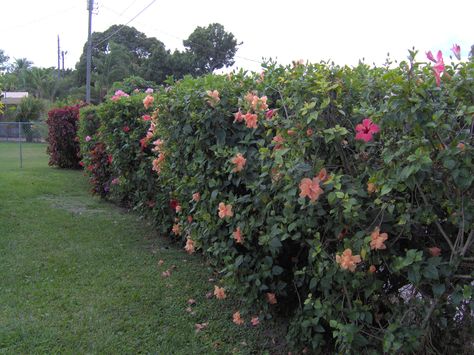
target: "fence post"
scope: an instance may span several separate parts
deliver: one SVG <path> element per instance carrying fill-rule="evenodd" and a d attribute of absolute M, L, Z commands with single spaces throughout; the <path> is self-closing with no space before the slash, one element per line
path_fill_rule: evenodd
<path fill-rule="evenodd" d="M 21 133 L 21 123 L 19 120 L 18 125 L 19 130 L 18 133 L 19 131 L 18 135 L 19 139 L 20 156 L 20 168 L 22 168 L 22 150 Z"/>

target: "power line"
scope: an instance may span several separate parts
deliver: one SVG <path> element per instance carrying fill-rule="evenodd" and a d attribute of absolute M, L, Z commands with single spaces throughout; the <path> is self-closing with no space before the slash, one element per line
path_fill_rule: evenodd
<path fill-rule="evenodd" d="M 129 24 L 139 16 L 145 11 L 158 0 L 152 0 L 151 3 L 150 3 L 137 14 L 131 19 L 126 23 L 120 26 L 119 29 L 118 29 L 110 35 L 104 39 L 94 44 L 97 46 L 108 40 L 123 29 L 123 28 Z"/>
<path fill-rule="evenodd" d="M 121 16 L 134 5 L 137 1 L 138 0 L 135 0 L 121 12 L 120 15 Z"/>

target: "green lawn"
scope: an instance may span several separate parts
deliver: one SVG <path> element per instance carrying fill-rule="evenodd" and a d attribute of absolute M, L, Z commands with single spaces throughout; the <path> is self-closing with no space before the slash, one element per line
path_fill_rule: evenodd
<path fill-rule="evenodd" d="M 272 337 L 282 338 L 266 324 L 255 327 L 238 327 L 231 322 L 233 311 L 238 307 L 235 300 L 220 301 L 204 297 L 213 287 L 214 283 L 208 280 L 212 275 L 201 257 L 188 255 L 173 245 L 168 244 L 165 237 L 157 237 L 153 229 L 136 215 L 125 212 L 90 195 L 86 179 L 80 171 L 61 170 L 48 167 L 45 146 L 40 144 L 23 144 L 26 160 L 23 169 L 19 168 L 18 145 L 13 143 L 0 143 L 0 353 L 119 353 L 198 354 L 263 353 L 268 348 L 272 354 L 283 350 L 272 349 Z M 208 328 L 196 333 L 195 323 L 209 322 Z M 192 314 L 186 311 L 190 297 L 196 300 Z M 176 265 L 169 277 L 163 277 L 160 273 Z M 165 262 L 162 266 L 157 265 L 160 258 Z"/>

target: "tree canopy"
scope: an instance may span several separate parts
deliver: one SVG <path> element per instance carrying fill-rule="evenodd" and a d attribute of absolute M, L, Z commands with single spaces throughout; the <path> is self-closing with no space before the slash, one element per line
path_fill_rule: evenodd
<path fill-rule="evenodd" d="M 9 57 L 5 54 L 4 50 L 0 49 L 0 72 L 1 72 L 5 71 L 8 67 L 8 65 Z"/>
<path fill-rule="evenodd" d="M 222 25 L 215 23 L 205 27 L 198 27 L 183 43 L 186 49 L 182 52 L 178 51 L 170 52 L 161 41 L 153 37 L 148 37 L 133 27 L 113 25 L 104 32 L 93 32 L 92 37 L 92 62 L 93 84 L 99 86 L 107 91 L 114 81 L 120 81 L 129 76 L 139 76 L 146 80 L 162 83 L 169 75 L 178 79 L 188 74 L 197 75 L 208 73 L 220 68 L 233 65 L 233 60 L 239 44 L 232 33 L 227 33 Z M 86 77 L 86 60 L 87 42 L 77 65 L 76 64 L 78 84 L 84 85 Z"/>
<path fill-rule="evenodd" d="M 183 43 L 187 50 L 187 53 L 191 55 L 195 73 L 199 75 L 210 73 L 215 70 L 234 65 L 234 57 L 238 49 L 239 44 L 233 34 L 225 31 L 223 26 L 217 23 L 213 23 L 206 27 L 197 27 L 194 31 Z"/>
<path fill-rule="evenodd" d="M 234 64 L 234 57 L 240 44 L 231 32 L 226 32 L 223 26 L 216 22 L 206 27 L 197 27 L 183 42 L 185 49 L 172 51 L 166 48 L 163 42 L 154 37 L 150 37 L 131 26 L 114 25 L 102 32 L 93 32 L 92 37 L 92 85 L 91 90 L 94 102 L 100 102 L 108 92 L 119 85 L 143 84 L 150 87 L 164 82 L 169 76 L 179 80 L 186 75 L 202 75 Z M 56 68 L 38 68 L 27 58 L 11 58 L 0 48 L 0 87 L 7 91 L 27 91 L 34 97 L 51 100 L 71 98 L 76 99 L 84 99 L 86 76 L 86 62 L 87 42 L 83 48 L 83 52 L 76 66 L 76 70 L 61 70 L 60 80 Z"/>

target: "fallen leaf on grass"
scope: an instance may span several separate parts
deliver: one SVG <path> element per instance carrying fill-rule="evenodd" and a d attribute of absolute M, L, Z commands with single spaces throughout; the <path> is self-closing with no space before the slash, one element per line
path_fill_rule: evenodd
<path fill-rule="evenodd" d="M 206 292 L 206 297 L 207 299 L 211 299 L 213 296 L 213 292 L 208 292 L 207 294 Z"/>
<path fill-rule="evenodd" d="M 169 277 L 171 276 L 171 272 L 169 269 L 163 272 L 162 273 L 162 277 Z"/>
<path fill-rule="evenodd" d="M 196 332 L 196 333 L 199 332 L 204 329 L 208 326 L 208 322 L 204 323 L 199 323 L 195 324 Z"/>
<path fill-rule="evenodd" d="M 252 316 L 251 323 L 253 326 L 257 326 L 260 322 L 258 317 L 256 316 L 254 316 L 253 318 Z"/>
<path fill-rule="evenodd" d="M 160 266 L 164 264 L 164 260 L 160 259 L 158 262 L 158 266 Z"/>
<path fill-rule="evenodd" d="M 195 305 L 196 303 L 197 302 L 193 299 L 191 298 L 186 302 L 190 305 Z"/>

